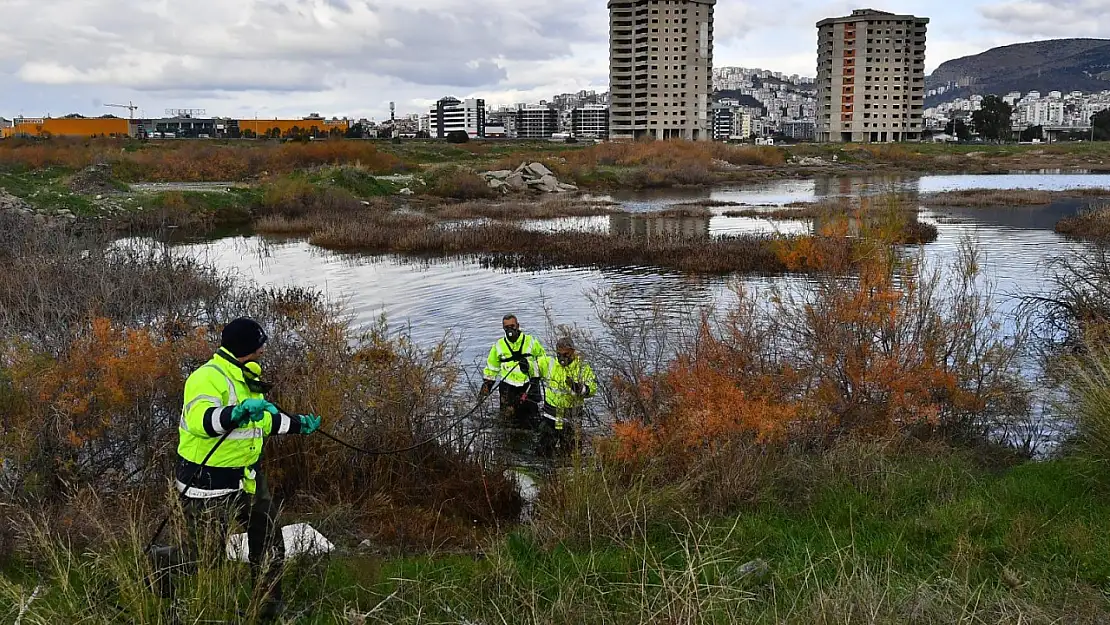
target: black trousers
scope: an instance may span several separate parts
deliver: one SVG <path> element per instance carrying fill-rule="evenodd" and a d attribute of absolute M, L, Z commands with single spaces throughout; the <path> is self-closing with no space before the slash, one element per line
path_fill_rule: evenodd
<path fill-rule="evenodd" d="M 500 410 L 503 417 L 510 420 L 514 426 L 524 429 L 531 429 L 536 427 L 539 414 L 539 406 L 542 399 L 542 390 L 539 384 L 530 383 L 518 388 L 502 381 L 499 385 Z"/>
<path fill-rule="evenodd" d="M 544 414 L 540 416 L 538 428 L 539 436 L 537 443 L 537 455 L 544 458 L 551 458 L 568 455 L 573 449 L 575 442 L 575 436 L 574 423 L 580 420 L 581 408 L 564 409 L 562 428 L 557 428 L 557 423 L 554 418 L 559 410 L 549 404 L 544 405 Z"/>
<path fill-rule="evenodd" d="M 282 566 L 284 559 L 284 541 L 277 523 L 277 508 L 270 494 L 264 475 L 259 471 L 255 496 L 242 492 L 210 499 L 187 499 L 184 506 L 188 535 L 187 557 L 196 562 L 203 552 L 201 545 L 208 545 L 215 548 L 214 557 L 220 558 L 224 557 L 227 538 L 231 531 L 233 521 L 246 529 L 249 553 L 248 557 L 255 587 L 261 582 L 265 586 L 261 589 L 270 600 L 280 601 L 282 596 L 281 585 Z"/>

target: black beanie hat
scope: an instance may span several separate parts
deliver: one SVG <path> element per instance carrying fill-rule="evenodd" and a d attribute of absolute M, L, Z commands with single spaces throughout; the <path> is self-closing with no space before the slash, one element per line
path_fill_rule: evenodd
<path fill-rule="evenodd" d="M 248 318 L 238 318 L 227 324 L 224 328 L 222 334 L 221 347 L 226 349 L 237 358 L 245 357 L 255 352 L 267 342 L 268 337 L 262 327 L 255 320 Z"/>

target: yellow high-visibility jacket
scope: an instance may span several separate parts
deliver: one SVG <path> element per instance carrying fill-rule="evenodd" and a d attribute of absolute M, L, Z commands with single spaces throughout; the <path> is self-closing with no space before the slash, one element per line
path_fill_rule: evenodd
<path fill-rule="evenodd" d="M 578 355 L 569 365 L 563 366 L 557 358 L 545 357 L 540 360 L 539 372 L 544 384 L 545 409 L 544 414 L 555 419 L 557 429 L 561 429 L 568 412 L 583 406 L 585 399 L 596 394 L 598 388 L 595 374 L 590 366 Z M 585 393 L 581 395 L 573 392 L 571 388 L 572 381 L 584 386 Z"/>
<path fill-rule="evenodd" d="M 501 338 L 494 344 L 489 353 L 483 375 L 485 380 L 494 381 L 504 377 L 504 383 L 517 387 L 522 387 L 528 382 L 530 378 L 539 377 L 539 360 L 547 355 L 540 342 L 529 335 L 522 333 L 515 342 L 510 343 L 506 337 Z M 526 374 L 518 363 L 518 359 L 521 355 L 528 364 Z"/>
<path fill-rule="evenodd" d="M 232 409 L 246 399 L 264 399 L 263 394 L 252 392 L 247 384 L 244 371 L 231 361 L 235 358 L 228 352 L 219 353 L 189 376 L 185 384 L 183 408 L 179 425 L 178 464 L 176 474 L 178 489 L 183 492 L 192 477 L 192 484 L 185 496 L 193 498 L 206 498 L 222 496 L 242 490 L 254 495 L 256 473 L 266 436 L 300 432 L 300 421 L 283 414 L 276 416 L 266 414 L 262 421 L 255 423 L 250 421 L 235 428 L 232 422 Z M 200 465 L 227 430 L 233 430 L 201 469 Z M 261 370 L 256 363 L 249 363 L 253 373 L 260 374 Z"/>

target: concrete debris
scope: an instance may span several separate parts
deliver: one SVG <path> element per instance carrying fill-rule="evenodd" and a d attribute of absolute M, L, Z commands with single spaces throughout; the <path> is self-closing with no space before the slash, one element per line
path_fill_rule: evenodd
<path fill-rule="evenodd" d="M 398 193 L 401 195 L 405 196 L 409 196 L 414 195 L 414 193 L 411 189 L 406 187 L 407 188 L 402 188 Z"/>
<path fill-rule="evenodd" d="M 796 161 L 796 164 L 800 166 L 825 166 L 830 164 L 823 159 L 818 157 L 802 157 Z"/>
<path fill-rule="evenodd" d="M 565 193 L 578 191 L 578 186 L 560 182 L 552 171 L 539 162 L 531 163 L 523 163 L 513 171 L 505 170 L 492 171 L 481 174 L 492 189 L 497 190 L 504 194 L 511 192 L 533 191 L 543 193 Z"/>
<path fill-rule="evenodd" d="M 536 176 L 543 177 L 552 175 L 552 172 L 541 163 L 535 162 L 528 165 L 526 169 Z"/>
<path fill-rule="evenodd" d="M 6 192 L 6 191 L 0 188 L 0 211 L 15 211 L 23 213 L 28 213 L 32 212 L 30 206 L 23 200 Z"/>
<path fill-rule="evenodd" d="M 527 185 L 526 180 L 522 174 L 518 172 L 515 172 L 508 177 L 505 181 L 507 185 L 516 191 L 522 191 L 527 190 Z"/>

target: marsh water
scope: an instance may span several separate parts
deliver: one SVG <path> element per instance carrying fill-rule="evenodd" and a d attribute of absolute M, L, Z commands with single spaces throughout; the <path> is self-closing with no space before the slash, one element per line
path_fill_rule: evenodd
<path fill-rule="evenodd" d="M 309 245 L 306 241 L 239 236 L 181 246 L 181 250 L 268 286 L 308 286 L 344 303 L 359 321 L 371 322 L 383 314 L 396 326 L 405 325 L 417 341 L 432 344 L 450 333 L 460 344 L 465 361 L 477 363 L 500 333 L 501 316 L 509 311 L 518 314 L 525 328 L 547 339 L 550 322 L 594 329 L 598 323 L 594 304 L 597 294 L 619 289 L 627 306 L 646 312 L 657 306 L 678 318 L 689 314 L 692 306 L 727 306 L 736 280 L 758 290 L 798 278 L 692 276 L 650 268 L 599 269 L 571 268 L 526 272 L 489 269 L 474 260 L 418 261 L 393 257 L 332 253 Z M 549 229 L 584 228 L 615 232 L 681 231 L 693 237 L 742 232 L 797 232 L 812 229 L 811 223 L 723 217 L 728 208 L 716 208 L 709 218 L 658 218 L 651 215 L 669 205 L 706 199 L 761 205 L 775 205 L 826 198 L 896 192 L 913 197 L 939 191 L 971 189 L 1023 189 L 1062 190 L 1082 188 L 1110 188 L 1110 175 L 1036 173 L 1001 175 L 850 178 L 781 181 L 758 186 L 681 192 L 618 193 L 608 196 L 632 214 L 529 222 L 528 227 Z M 1056 221 L 1085 207 L 1085 201 L 1063 201 L 1050 206 L 985 208 L 931 208 L 923 201 L 921 219 L 939 227 L 938 240 L 924 247 L 927 261 L 942 264 L 952 259 L 962 239 L 973 239 L 982 253 L 983 276 L 993 284 L 1003 310 L 1016 307 L 1018 296 L 1041 292 L 1045 287 L 1046 259 L 1076 252 L 1083 245 L 1053 232 Z"/>

